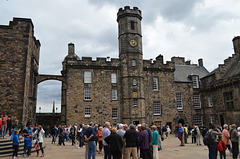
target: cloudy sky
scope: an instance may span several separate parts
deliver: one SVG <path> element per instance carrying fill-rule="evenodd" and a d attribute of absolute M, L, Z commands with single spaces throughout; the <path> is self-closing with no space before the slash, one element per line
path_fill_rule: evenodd
<path fill-rule="evenodd" d="M 240 35 L 240 0 L 130 0 L 130 7 L 136 6 L 142 10 L 143 53 L 144 59 L 153 59 L 161 53 L 164 57 L 164 61 L 168 61 L 174 56 L 181 56 L 193 63 L 197 63 L 198 58 L 203 58 L 204 66 L 210 71 L 222 64 L 225 59 L 233 54 L 232 40 L 234 36 Z M 118 9 L 127 5 L 129 0 L 28 0 L 0 0 L 0 25 L 8 25 L 9 21 L 14 17 L 31 18 L 34 25 L 34 33 L 36 38 L 40 40 L 41 44 L 40 57 L 40 74 L 54 74 L 59 75 L 62 68 L 62 62 L 67 53 L 67 47 L 69 42 L 75 43 L 76 54 L 80 57 L 84 56 L 93 57 L 107 57 L 118 58 L 118 41 L 117 37 L 118 29 L 116 20 Z M 57 81 L 47 81 L 39 84 L 38 89 L 38 107 L 42 107 L 42 112 L 52 110 L 52 102 L 55 101 L 59 112 L 60 106 L 61 83 Z"/>

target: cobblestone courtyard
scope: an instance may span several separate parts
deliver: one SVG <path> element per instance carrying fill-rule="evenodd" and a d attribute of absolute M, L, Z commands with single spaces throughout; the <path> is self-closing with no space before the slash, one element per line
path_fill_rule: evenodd
<path fill-rule="evenodd" d="M 202 146 L 198 146 L 195 144 L 191 144 L 191 138 L 188 138 L 188 143 L 190 144 L 186 144 L 184 148 L 179 146 L 180 144 L 179 140 L 172 135 L 170 139 L 167 139 L 162 142 L 163 148 L 163 150 L 159 151 L 159 158 L 162 159 L 207 159 L 208 157 L 208 149 L 206 146 L 200 145 Z M 78 149 L 77 146 L 72 146 L 71 143 L 66 143 L 66 146 L 59 146 L 52 144 L 51 143 L 51 138 L 45 138 L 44 141 L 44 145 L 46 146 L 45 151 L 45 157 L 43 158 L 50 159 L 84 159 L 85 151 L 85 147 Z M 95 159 L 103 159 L 103 154 L 97 154 Z M 226 152 L 227 156 L 227 159 L 231 159 L 229 152 Z M 36 153 L 32 153 L 32 157 L 29 158 L 34 158 L 36 159 Z M 218 158 L 220 158 L 219 155 Z M 21 158 L 23 157 L 18 157 Z"/>

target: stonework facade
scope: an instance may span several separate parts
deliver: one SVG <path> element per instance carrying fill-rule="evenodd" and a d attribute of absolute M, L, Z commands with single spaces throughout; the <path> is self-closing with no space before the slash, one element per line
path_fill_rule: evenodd
<path fill-rule="evenodd" d="M 202 109 L 193 109 L 193 94 L 199 92 L 199 87 L 193 89 L 193 82 L 187 77 L 194 72 L 197 77 L 202 77 L 209 73 L 202 65 L 191 65 L 189 61 L 185 61 L 182 57 L 173 57 L 171 61 L 164 63 L 163 56 L 159 55 L 155 60 L 144 60 L 142 49 L 141 12 L 136 6 L 132 9 L 126 7 L 120 8 L 117 17 L 119 32 L 119 59 L 102 58 L 98 58 L 94 61 L 91 57 L 83 57 L 80 59 L 75 53 L 74 44 L 70 43 L 68 46 L 69 50 L 68 54 L 64 60 L 63 65 L 62 75 L 66 77 L 66 84 L 63 84 L 63 92 L 62 105 L 63 115 L 68 123 L 87 123 L 91 121 L 102 124 L 107 120 L 114 124 L 122 122 L 127 124 L 132 123 L 138 124 L 143 122 L 152 123 L 167 124 L 171 127 L 179 122 L 193 124 L 193 115 L 203 115 Z M 175 73 L 181 66 L 190 67 L 192 71 L 182 79 L 178 80 L 175 79 Z M 177 106 L 176 94 L 181 95 L 181 107 Z M 89 77 L 89 81 L 84 81 L 88 79 Z M 201 75 L 198 75 L 199 71 Z"/>
<path fill-rule="evenodd" d="M 219 65 L 219 67 L 212 72 L 207 76 L 202 79 L 201 94 L 203 99 L 205 118 L 206 123 L 213 122 L 218 123 L 222 125 L 225 123 L 234 123 L 240 125 L 240 81 L 240 37 L 238 36 L 233 39 L 234 52 L 235 52 L 232 56 L 224 60 L 224 64 Z"/>
<path fill-rule="evenodd" d="M 9 26 L 0 25 L 0 57 L 1 55 L 0 64 L 0 101 L 1 111 L 6 112 L 14 117 L 12 118 L 18 119 L 21 121 L 26 122 L 30 118 L 35 119 L 36 105 L 36 77 L 38 73 L 40 43 L 34 36 L 33 25 L 30 19 L 15 18 L 10 22 Z"/>
<path fill-rule="evenodd" d="M 128 6 L 119 9 L 117 16 L 119 47 L 119 58 L 97 58 L 94 60 L 90 57 L 83 57 L 79 58 L 75 53 L 74 43 L 68 44 L 68 53 L 62 64 L 61 76 L 47 75 L 39 75 L 38 71 L 40 42 L 36 40 L 33 34 L 33 25 L 30 19 L 14 18 L 12 22 L 7 26 L 0 26 L 0 96 L 0 105 L 3 110 L 11 114 L 16 118 L 25 123 L 28 118 L 35 118 L 36 106 L 36 95 L 37 84 L 43 81 L 52 79 L 62 81 L 61 115 L 57 115 L 57 122 L 69 124 L 78 123 L 87 123 L 92 122 L 103 124 L 106 120 L 114 124 L 121 123 L 157 123 L 163 125 L 167 124 L 171 127 L 179 123 L 187 124 L 208 125 L 208 123 L 222 124 L 227 123 L 229 124 L 234 123 L 240 125 L 239 81 L 240 59 L 240 37 L 235 37 L 233 41 L 235 54 L 231 57 L 225 60 L 223 65 L 219 65 L 217 69 L 210 73 L 203 65 L 203 60 L 199 59 L 198 64 L 193 64 L 189 61 L 185 61 L 184 57 L 172 57 L 171 61 L 164 62 L 162 54 L 153 59 L 147 60 L 143 59 L 141 21 L 142 19 L 141 12 L 136 6 L 132 9 Z M 39 114 L 39 122 L 45 115 Z M 52 117 L 48 113 L 47 119 Z M 52 119 L 56 120 L 56 114 Z"/>

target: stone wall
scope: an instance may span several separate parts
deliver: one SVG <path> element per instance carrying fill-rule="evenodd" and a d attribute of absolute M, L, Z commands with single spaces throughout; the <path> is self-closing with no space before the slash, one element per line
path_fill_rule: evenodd
<path fill-rule="evenodd" d="M 39 55 L 40 41 L 36 40 L 33 34 L 33 25 L 30 19 L 15 18 L 10 22 L 9 26 L 0 26 L 0 57 L 1 55 L 0 64 L 0 105 L 3 111 L 13 116 L 13 119 L 18 119 L 22 122 L 25 123 L 29 117 L 33 118 L 35 113 L 36 101 L 36 85 L 34 82 L 35 75 L 37 74 L 38 70 Z"/>

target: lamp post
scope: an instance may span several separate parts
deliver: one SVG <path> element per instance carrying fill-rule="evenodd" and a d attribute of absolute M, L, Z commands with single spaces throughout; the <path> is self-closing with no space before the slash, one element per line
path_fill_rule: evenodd
<path fill-rule="evenodd" d="M 39 113 L 41 113 L 41 107 L 39 107 Z"/>
<path fill-rule="evenodd" d="M 58 107 L 56 107 L 56 112 L 57 114 Z"/>

